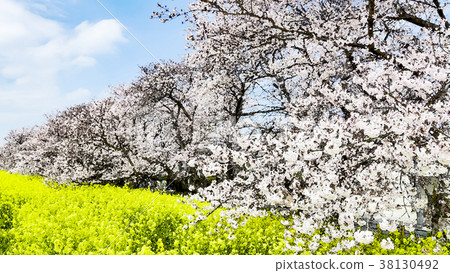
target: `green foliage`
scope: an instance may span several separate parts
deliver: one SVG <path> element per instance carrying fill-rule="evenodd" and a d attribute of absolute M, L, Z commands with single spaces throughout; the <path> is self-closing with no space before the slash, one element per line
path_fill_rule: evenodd
<path fill-rule="evenodd" d="M 8 231 L 8 230 L 12 228 L 12 224 L 14 216 L 14 212 L 12 204 L 4 197 L 3 197 L 1 193 L 0 194 L 0 254 L 4 254 L 8 247 L 11 240 L 11 236 Z"/>
<path fill-rule="evenodd" d="M 205 220 L 191 226 L 187 215 L 195 215 L 195 210 L 189 205 L 179 201 L 180 197 L 139 189 L 120 188 L 111 186 L 68 186 L 44 185 L 41 178 L 16 175 L 0 172 L 0 254 L 129 254 L 242 254 L 292 254 L 292 251 L 285 251 L 284 232 L 285 228 L 275 216 L 242 219 L 237 229 L 232 229 L 229 224 L 220 218 L 220 210 L 216 211 Z M 439 244 L 443 239 L 443 234 L 423 239 L 405 238 L 397 231 L 388 235 L 378 234 L 371 245 L 357 245 L 350 249 L 341 250 L 337 254 L 435 254 L 438 249 L 440 254 L 449 254 L 448 244 Z M 344 240 L 333 240 L 326 242 L 320 241 L 320 245 L 313 253 L 305 252 L 300 254 L 325 254 Z M 380 242 L 389 237 L 395 245 L 395 250 L 381 249 Z M 313 236 L 303 235 L 303 246 L 315 241 Z M 315 235 L 323 235 L 320 230 Z"/>

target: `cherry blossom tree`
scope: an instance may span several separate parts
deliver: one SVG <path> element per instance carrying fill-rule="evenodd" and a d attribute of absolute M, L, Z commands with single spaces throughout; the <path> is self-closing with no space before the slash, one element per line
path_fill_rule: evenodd
<path fill-rule="evenodd" d="M 443 1 L 401 1 L 397 0 L 377 1 L 332 0 L 328 1 L 198 0 L 191 4 L 188 10 L 178 11 L 164 7 L 153 15 L 164 21 L 182 15 L 191 25 L 187 43 L 193 51 L 188 60 L 191 65 L 211 65 L 211 78 L 221 77 L 220 71 L 232 67 L 250 74 L 261 87 L 250 97 L 244 97 L 249 108 L 257 100 L 269 103 L 268 111 L 280 112 L 281 119 L 254 120 L 254 128 L 260 127 L 257 122 L 275 120 L 279 128 L 273 133 L 246 141 L 237 149 L 228 149 L 222 146 L 211 148 L 217 157 L 202 162 L 206 172 L 216 173 L 224 170 L 220 168 L 218 162 L 233 161 L 240 171 L 235 178 L 216 183 L 203 191 L 206 198 L 233 207 L 250 208 L 284 204 L 301 220 L 309 219 L 317 226 L 331 218 L 343 227 L 353 228 L 353 222 L 364 216 L 368 218 L 385 217 L 381 212 L 395 208 L 397 199 L 405 199 L 413 208 L 418 218 L 425 210 L 428 226 L 436 231 L 445 227 L 439 221 L 448 216 L 449 154 L 449 40 L 448 3 Z M 294 221 L 293 226 L 301 229 L 303 221 Z M 428 204 L 417 201 L 427 196 Z"/>
<path fill-rule="evenodd" d="M 42 135 L 43 128 L 34 127 L 32 128 L 25 128 L 11 131 L 5 139 L 6 143 L 0 148 L 0 168 L 4 170 L 8 170 L 21 173 L 35 173 L 33 174 L 43 173 L 39 163 L 44 159 L 35 151 L 41 150 L 42 144 L 38 141 Z"/>

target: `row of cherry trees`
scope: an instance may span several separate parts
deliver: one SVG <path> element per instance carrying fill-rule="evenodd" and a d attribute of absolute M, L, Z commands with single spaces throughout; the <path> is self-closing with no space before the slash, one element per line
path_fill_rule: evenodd
<path fill-rule="evenodd" d="M 141 76 L 128 86 L 115 88 L 110 98 L 69 108 L 49 118 L 45 125 L 30 129 L 11 132 L 2 151 L 2 167 L 8 170 L 38 174 L 63 182 L 139 183 L 148 183 L 155 188 L 161 179 L 180 192 L 195 191 L 197 197 L 211 202 L 211 209 L 221 206 L 232 208 L 225 213 L 229 220 L 244 214 L 258 215 L 269 208 L 292 216 L 286 225 L 299 233 L 310 233 L 326 224 L 328 237 L 341 237 L 354 230 L 354 224 L 362 219 L 385 218 L 384 212 L 396 208 L 399 198 L 411 209 L 411 219 L 425 217 L 425 225 L 435 231 L 450 228 L 444 219 L 449 217 L 450 121 L 449 84 L 450 59 L 448 2 L 440 0 L 277 0 L 196 0 L 184 11 L 163 6 L 153 16 L 165 21 L 180 17 L 190 24 L 187 39 L 191 53 L 180 63 L 153 64 L 143 68 Z"/>
<path fill-rule="evenodd" d="M 62 183 L 98 183 L 107 184 L 157 187 L 159 182 L 166 181 L 179 192 L 185 192 L 189 183 L 208 183 L 204 176 L 188 166 L 184 159 L 199 153 L 204 153 L 206 148 L 201 149 L 201 142 L 207 142 L 209 132 L 205 125 L 213 128 L 219 117 L 208 110 L 209 120 L 197 118 L 197 114 L 204 110 L 192 96 L 194 85 L 193 79 L 198 76 L 198 72 L 182 64 L 170 62 L 163 64 L 152 64 L 147 67 L 143 67 L 141 76 L 127 87 L 121 86 L 113 89 L 111 96 L 105 99 L 74 106 L 48 117 L 47 122 L 42 126 L 14 131 L 6 138 L 7 142 L 2 149 L 2 168 L 17 172 L 41 175 Z"/>

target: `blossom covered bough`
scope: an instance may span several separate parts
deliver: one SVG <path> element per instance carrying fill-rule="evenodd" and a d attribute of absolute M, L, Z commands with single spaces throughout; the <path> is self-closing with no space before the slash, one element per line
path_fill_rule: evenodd
<path fill-rule="evenodd" d="M 450 26 L 447 18 L 449 6 L 447 1 L 364 0 L 285 0 L 275 1 L 253 0 L 198 0 L 190 4 L 188 10 L 173 10 L 163 6 L 154 16 L 164 21 L 181 15 L 190 25 L 187 40 L 191 51 L 181 63 L 152 64 L 143 69 L 142 75 L 130 85 L 117 88 L 111 98 L 74 107 L 49 119 L 46 125 L 29 130 L 12 133 L 2 151 L 2 168 L 29 173 L 36 173 L 62 181 L 131 181 L 135 182 L 166 180 L 196 194 L 192 197 L 209 201 L 211 211 L 220 206 L 230 208 L 221 214 L 233 226 L 241 215 L 263 215 L 268 211 L 286 216 L 286 237 L 292 239 L 287 247 L 294 250 L 317 249 L 319 241 L 353 236 L 353 241 L 342 241 L 335 250 L 373 242 L 373 234 L 366 230 L 354 231 L 371 220 L 378 219 L 382 230 L 393 232 L 402 224 L 408 229 L 429 228 L 433 232 L 449 230 L 450 132 L 449 74 L 450 70 Z M 302 242 L 300 234 L 313 235 L 320 228 L 326 233 L 308 243 Z M 388 213 L 400 206 L 404 207 L 402 219 L 389 219 Z M 380 242 L 385 250 L 394 247 L 389 239 Z M 209 213 L 199 213 L 197 221 Z"/>

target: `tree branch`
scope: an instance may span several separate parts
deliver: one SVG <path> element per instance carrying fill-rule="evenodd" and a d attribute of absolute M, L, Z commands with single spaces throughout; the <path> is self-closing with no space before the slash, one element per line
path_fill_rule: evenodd
<path fill-rule="evenodd" d="M 437 12 L 440 17 L 440 18 L 444 20 L 446 29 L 448 29 L 450 26 L 450 24 L 447 19 L 445 15 L 441 6 L 440 5 L 439 0 L 433 0 L 433 2 L 435 5 L 437 9 Z"/>

